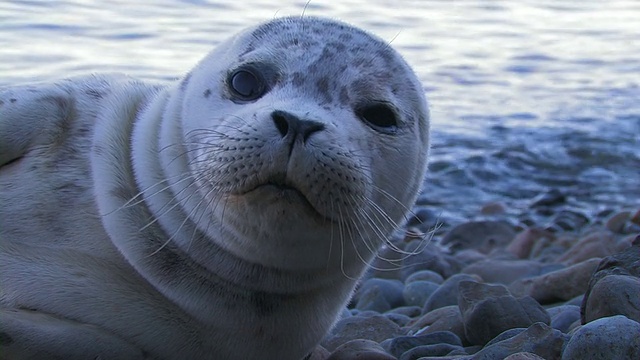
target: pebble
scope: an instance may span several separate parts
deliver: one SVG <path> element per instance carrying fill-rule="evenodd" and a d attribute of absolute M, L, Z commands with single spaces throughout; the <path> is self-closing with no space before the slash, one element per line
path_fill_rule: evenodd
<path fill-rule="evenodd" d="M 471 360 L 488 360 L 503 359 L 513 354 L 520 352 L 527 352 L 535 354 L 545 359 L 559 359 L 563 349 L 568 339 L 568 336 L 542 323 L 535 323 L 527 328 L 527 329 L 512 337 L 485 347 L 474 355 Z"/>
<path fill-rule="evenodd" d="M 466 338 L 471 344 L 483 345 L 504 331 L 520 327 L 526 327 L 538 322 L 549 324 L 550 318 L 547 312 L 532 298 L 528 296 L 517 298 L 513 297 L 505 286 L 499 285 L 489 285 L 471 281 L 464 281 L 459 284 L 459 307 L 462 315 Z"/>
<path fill-rule="evenodd" d="M 492 359 L 524 360 L 640 358 L 637 353 L 640 346 L 628 339 L 630 331 L 640 334 L 640 249 L 640 211 L 602 211 L 593 220 L 579 211 L 567 208 L 564 201 L 538 202 L 529 215 L 532 227 L 527 228 L 506 204 L 489 204 L 476 220 L 440 229 L 429 244 L 399 231 L 393 241 L 401 250 L 418 253 L 409 257 L 387 247 L 385 256 L 396 260 L 385 265 L 374 263 L 385 269 L 369 271 L 341 318 L 312 355 L 312 360 L 343 359 L 453 360 Z M 414 230 L 420 232 L 420 221 L 433 222 L 433 210 L 417 208 Z M 611 347 L 616 355 L 598 355 Z M 538 227 L 551 223 L 554 233 Z M 633 358 L 617 352 L 627 350 Z"/>
<path fill-rule="evenodd" d="M 547 311 L 551 318 L 551 327 L 560 331 L 564 333 L 568 333 L 571 328 L 572 328 L 573 324 L 580 320 L 580 307 L 577 305 L 565 305 L 567 304 L 547 309 Z"/>
<path fill-rule="evenodd" d="M 539 195 L 532 200 L 530 207 L 534 208 L 537 207 L 545 207 L 554 206 L 566 203 L 566 196 L 563 192 L 558 189 L 552 189 L 547 192 Z"/>
<path fill-rule="evenodd" d="M 640 236 L 633 241 L 631 246 L 620 252 L 602 259 L 590 280 L 581 305 L 581 316 L 583 324 L 603 316 L 618 314 L 626 315 L 635 320 L 640 321 L 640 298 L 639 294 L 640 264 Z"/>
<path fill-rule="evenodd" d="M 424 315 L 413 322 L 407 325 L 410 334 L 419 335 L 428 334 L 436 332 L 447 331 L 452 333 L 459 337 L 463 344 L 468 344 L 464 332 L 464 328 L 460 311 L 457 305 L 446 306 L 432 311 Z"/>
<path fill-rule="evenodd" d="M 409 283 L 404 287 L 403 294 L 404 300 L 406 305 L 423 307 L 427 299 L 439 288 L 439 284 L 434 283 L 429 281 L 414 281 Z"/>
<path fill-rule="evenodd" d="M 405 280 L 414 273 L 421 270 L 430 270 L 438 273 L 444 278 L 449 277 L 455 273 L 457 269 L 452 269 L 449 263 L 446 259 L 441 249 L 434 244 L 430 244 L 425 247 L 420 241 L 414 241 L 406 245 L 405 250 L 407 252 L 414 252 L 418 249 L 424 248 L 416 254 L 408 257 L 404 261 L 400 270 L 401 280 Z"/>
<path fill-rule="evenodd" d="M 412 227 L 417 227 L 421 232 L 427 233 L 431 230 L 438 225 L 439 217 L 436 212 L 430 209 L 423 207 L 421 207 L 413 211 L 413 215 L 408 222 L 407 226 Z"/>
<path fill-rule="evenodd" d="M 485 282 L 494 283 L 498 283 L 507 285 L 519 279 L 535 276 L 541 274 L 544 265 L 536 261 L 530 260 L 498 260 L 490 259 L 474 263 L 462 269 L 462 273 L 479 275 Z"/>
<path fill-rule="evenodd" d="M 590 234 L 579 241 L 564 253 L 563 255 L 556 259 L 559 262 L 571 265 L 593 258 L 599 257 L 600 258 L 610 255 L 616 252 L 616 244 L 615 239 L 612 233 L 603 231 Z"/>
<path fill-rule="evenodd" d="M 369 292 L 374 292 L 374 294 L 379 294 L 391 308 L 399 307 L 404 305 L 403 291 L 404 285 L 401 281 L 394 279 L 386 279 L 372 278 L 364 281 L 360 286 L 353 299 L 358 303 Z M 365 309 L 357 306 L 356 308 L 363 310 Z M 389 310 L 387 309 L 379 312 L 383 312 Z"/>
<path fill-rule="evenodd" d="M 414 281 L 427 281 L 432 282 L 438 284 L 442 284 L 444 281 L 443 277 L 439 273 L 429 270 L 422 270 L 414 273 L 407 277 L 404 284 L 408 284 Z"/>
<path fill-rule="evenodd" d="M 519 353 L 512 354 L 503 359 L 505 360 L 545 360 L 545 359 L 533 353 L 527 352 L 517 352 Z"/>
<path fill-rule="evenodd" d="M 631 220 L 632 214 L 630 211 L 623 211 L 615 214 L 608 219 L 605 224 L 605 227 L 609 230 L 615 233 L 623 233 L 626 228 L 626 224 Z"/>
<path fill-rule="evenodd" d="M 512 241 L 516 234 L 511 226 L 501 221 L 473 221 L 464 223 L 453 228 L 443 237 L 442 244 L 448 247 L 453 251 L 458 251 L 466 249 L 475 249 L 486 255 L 496 248 L 501 248 L 507 245 Z"/>
<path fill-rule="evenodd" d="M 570 231 L 579 229 L 589 223 L 589 218 L 581 212 L 574 210 L 564 209 L 556 214 L 552 220 L 552 224 L 549 229 L 556 231 Z"/>
<path fill-rule="evenodd" d="M 626 275 L 608 275 L 598 281 L 592 288 L 590 292 L 589 297 L 585 304 L 585 322 L 589 322 L 601 318 L 616 315 L 623 315 L 633 320 L 640 322 L 640 278 Z"/>
<path fill-rule="evenodd" d="M 356 340 L 352 340 L 341 345 L 335 351 L 331 353 L 327 360 L 353 360 L 357 359 L 376 360 L 397 360 L 396 358 L 386 353 L 377 342 L 369 340 L 358 339 Z"/>
<path fill-rule="evenodd" d="M 364 339 L 379 342 L 383 341 L 387 339 L 397 337 L 403 334 L 399 326 L 384 316 L 380 315 L 367 316 L 369 317 L 356 316 L 345 318 L 339 321 L 321 343 L 323 347 L 330 351 L 334 351 L 338 347 L 352 340 Z"/>
<path fill-rule="evenodd" d="M 410 350 L 417 347 L 430 345 L 445 344 L 453 346 L 462 347 L 462 343 L 459 337 L 448 331 L 439 331 L 433 333 L 416 336 L 403 336 L 384 341 L 381 345 L 389 354 L 399 358 L 405 353 Z M 422 355 L 425 356 L 435 356 L 433 355 Z"/>
<path fill-rule="evenodd" d="M 428 357 L 433 357 L 444 356 L 450 353 L 455 351 L 460 350 L 464 352 L 463 346 L 458 346 L 445 343 L 440 343 L 442 344 L 427 345 L 416 347 L 404 353 L 398 360 L 417 360 L 421 358 Z"/>
<path fill-rule="evenodd" d="M 601 318 L 588 323 L 576 330 L 571 338 L 568 342 L 562 356 L 562 360 L 584 360 L 582 359 L 599 360 L 640 359 L 640 323 L 629 319 L 621 315 L 611 317 Z"/>
<path fill-rule="evenodd" d="M 555 237 L 552 233 L 542 229 L 536 228 L 527 228 L 516 235 L 506 248 L 506 250 L 521 259 L 525 259 L 530 258 L 533 248 L 538 244 L 554 242 Z"/>
<path fill-rule="evenodd" d="M 461 281 L 482 281 L 477 275 L 461 274 L 456 274 L 447 279 L 427 300 L 424 305 L 423 313 L 427 313 L 432 310 L 437 309 L 441 307 L 458 304 L 458 286 Z"/>
<path fill-rule="evenodd" d="M 480 210 L 480 214 L 485 215 L 498 215 L 503 214 L 507 211 L 507 207 L 504 203 L 498 202 L 492 202 L 483 205 Z"/>
<path fill-rule="evenodd" d="M 566 301 L 585 292 L 588 288 L 589 281 L 594 271 L 600 262 L 601 258 L 593 258 L 571 266 L 542 275 L 515 281 L 511 284 L 509 288 L 514 295 L 519 296 L 527 295 L 532 297 L 540 303 L 545 304 L 561 301 Z"/>

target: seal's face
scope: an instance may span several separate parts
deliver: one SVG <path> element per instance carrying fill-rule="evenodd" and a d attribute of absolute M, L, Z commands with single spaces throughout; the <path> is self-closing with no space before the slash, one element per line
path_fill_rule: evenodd
<path fill-rule="evenodd" d="M 388 44 L 348 25 L 311 18 L 284 18 L 267 23 L 238 35 L 212 52 L 183 80 L 182 130 L 188 152 L 190 169 L 208 206 L 216 218 L 198 222 L 205 231 L 212 220 L 227 229 L 220 246 L 245 259 L 267 266 L 289 269 L 362 266 L 363 260 L 368 262 L 381 243 L 402 220 L 413 202 L 423 180 L 428 146 L 428 112 L 422 89 L 411 69 Z"/>

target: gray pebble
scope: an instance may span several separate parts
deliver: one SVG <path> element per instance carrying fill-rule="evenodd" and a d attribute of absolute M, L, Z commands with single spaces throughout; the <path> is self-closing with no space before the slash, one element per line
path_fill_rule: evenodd
<path fill-rule="evenodd" d="M 404 286 L 403 295 L 406 304 L 412 306 L 418 306 L 423 307 L 427 299 L 438 289 L 439 286 L 440 285 L 429 281 L 413 281 Z"/>
<path fill-rule="evenodd" d="M 387 352 L 397 357 L 399 357 L 409 350 L 419 346 L 432 345 L 444 343 L 457 346 L 462 346 L 461 340 L 453 333 L 446 331 L 440 331 L 424 335 L 416 336 L 402 336 L 385 341 L 382 345 Z"/>
<path fill-rule="evenodd" d="M 414 281 L 429 281 L 438 284 L 442 284 L 444 281 L 443 277 L 439 273 L 429 270 L 421 270 L 411 274 L 410 276 L 406 278 L 405 284 L 408 284 Z"/>
<path fill-rule="evenodd" d="M 442 344 L 426 345 L 416 347 L 404 353 L 400 356 L 399 360 L 416 360 L 425 357 L 429 357 L 444 356 L 454 351 L 464 351 L 464 349 L 460 346 L 443 343 Z"/>
<path fill-rule="evenodd" d="M 476 275 L 460 274 L 456 274 L 447 279 L 426 301 L 423 309 L 423 313 L 427 313 L 430 311 L 446 306 L 458 304 L 458 284 L 462 281 L 473 281 L 480 280 Z"/>
<path fill-rule="evenodd" d="M 584 325 L 575 332 L 567 344 L 562 356 L 562 360 L 580 360 L 584 359 L 599 360 L 640 359 L 640 324 L 621 315 L 610 317 L 595 320 Z"/>

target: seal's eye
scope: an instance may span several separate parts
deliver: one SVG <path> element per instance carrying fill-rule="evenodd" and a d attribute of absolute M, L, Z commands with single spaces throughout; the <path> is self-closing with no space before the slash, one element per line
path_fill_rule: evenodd
<path fill-rule="evenodd" d="M 398 124 L 396 113 L 388 104 L 382 103 L 375 103 L 362 106 L 356 109 L 356 115 L 375 129 L 387 133 L 392 133 L 396 131 Z"/>
<path fill-rule="evenodd" d="M 255 100 L 263 95 L 265 91 L 265 86 L 264 81 L 260 75 L 255 71 L 251 69 L 239 69 L 232 73 L 229 79 L 229 86 L 233 93 L 242 100 L 247 101 Z"/>

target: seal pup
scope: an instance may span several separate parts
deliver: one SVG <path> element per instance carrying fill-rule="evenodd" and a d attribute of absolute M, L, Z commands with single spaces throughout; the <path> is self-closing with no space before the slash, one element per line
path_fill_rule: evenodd
<path fill-rule="evenodd" d="M 402 223 L 423 182 L 429 145 L 429 114 L 421 84 L 403 58 L 385 42 L 361 30 L 337 21 L 306 16 L 275 19 L 244 31 L 219 45 L 183 78 L 170 86 L 149 85 L 122 75 L 94 75 L 45 84 L 4 87 L 0 92 L 0 345 L 5 358 L 126 359 L 303 359 L 322 339 L 348 301 L 357 281 L 386 239 Z"/>

